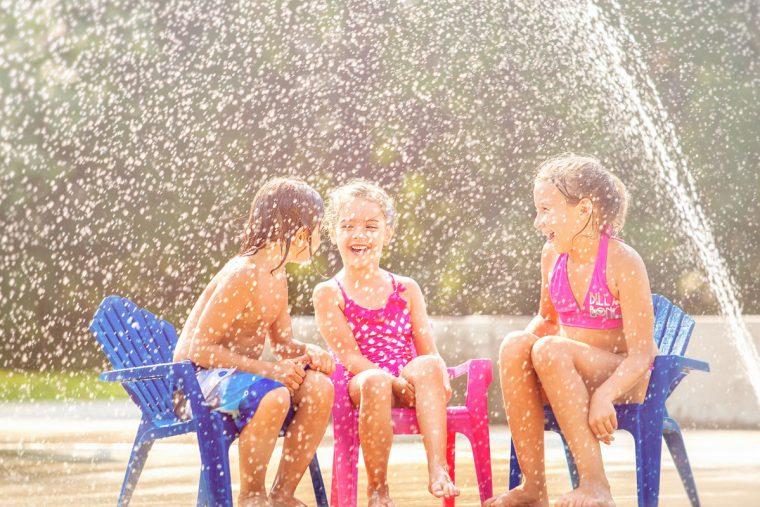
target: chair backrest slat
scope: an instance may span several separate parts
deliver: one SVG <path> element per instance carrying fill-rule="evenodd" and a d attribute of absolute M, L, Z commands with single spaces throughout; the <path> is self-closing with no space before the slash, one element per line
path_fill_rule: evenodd
<path fill-rule="evenodd" d="M 658 346 L 660 345 L 666 326 L 670 312 L 673 307 L 672 303 L 664 297 L 653 293 L 653 303 L 655 320 L 653 337 Z"/>
<path fill-rule="evenodd" d="M 144 366 L 157 363 L 151 359 L 144 342 L 146 337 L 143 331 L 146 326 L 141 320 L 138 307 L 129 301 L 123 300 L 116 300 L 111 303 L 111 311 L 107 313 L 113 318 L 118 319 L 118 324 L 114 322 L 114 326 L 119 326 L 124 347 L 129 351 L 130 364 L 124 366 L 128 367 Z M 164 409 L 161 400 L 168 391 L 168 386 L 162 390 L 160 386 L 161 381 L 147 380 L 139 383 L 134 383 L 132 387 L 142 393 L 151 411 L 154 415 Z"/>
<path fill-rule="evenodd" d="M 685 355 L 691 336 L 695 326 L 695 321 L 690 315 L 684 315 L 683 319 L 682 319 L 678 333 L 672 343 L 670 351 L 667 353 L 681 356 Z"/>
<path fill-rule="evenodd" d="M 157 319 L 154 315 L 124 298 L 109 295 L 101 304 L 90 327 L 115 370 L 168 362 L 172 361 L 172 352 L 177 340 L 174 328 L 168 322 Z M 147 415 L 156 420 L 171 420 L 175 419 L 171 397 L 171 387 L 166 379 L 158 378 L 122 384 L 135 401 Z"/>
<path fill-rule="evenodd" d="M 133 327 L 135 328 L 137 339 L 131 340 L 143 361 L 143 365 L 156 364 L 164 362 L 163 357 L 158 351 L 158 345 L 153 334 L 149 321 L 155 322 L 157 320 L 155 316 L 150 313 L 132 304 L 134 308 L 130 315 L 133 320 Z M 158 392 L 157 400 L 161 406 L 162 411 L 168 409 L 166 402 L 171 399 L 170 387 L 164 380 L 151 380 L 146 383 Z"/>
<path fill-rule="evenodd" d="M 674 342 L 680 330 L 681 323 L 685 314 L 680 308 L 673 306 L 669 316 L 665 331 L 659 346 L 661 354 L 670 354 L 673 342 Z"/>
<path fill-rule="evenodd" d="M 695 326 L 695 322 L 693 318 L 686 314 L 681 309 L 674 305 L 666 298 L 660 295 L 653 294 L 653 303 L 655 315 L 654 334 L 654 338 L 658 346 L 660 355 L 677 355 L 681 356 L 685 354 L 691 336 Z"/>

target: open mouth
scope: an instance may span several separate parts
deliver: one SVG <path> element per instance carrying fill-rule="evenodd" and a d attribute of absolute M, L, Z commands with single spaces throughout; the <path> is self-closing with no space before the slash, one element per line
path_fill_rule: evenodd
<path fill-rule="evenodd" d="M 362 255 L 366 254 L 369 250 L 369 246 L 351 246 L 350 249 L 354 254 L 358 255 Z"/>
<path fill-rule="evenodd" d="M 552 242 L 555 236 L 555 233 L 553 232 L 549 232 L 547 235 L 548 241 L 551 242 Z"/>

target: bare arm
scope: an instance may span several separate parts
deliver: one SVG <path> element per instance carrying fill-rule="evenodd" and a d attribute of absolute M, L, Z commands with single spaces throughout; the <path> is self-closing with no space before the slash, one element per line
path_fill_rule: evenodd
<path fill-rule="evenodd" d="M 409 296 L 409 308 L 415 349 L 418 355 L 435 355 L 440 356 L 436 346 L 426 308 L 426 304 L 421 290 L 418 284 L 412 278 L 406 278 L 402 281 L 407 288 Z"/>
<path fill-rule="evenodd" d="M 557 255 L 550 243 L 546 242 L 542 250 L 541 265 L 541 291 L 539 313 L 531 321 L 526 328 L 526 331 L 541 337 L 545 336 L 558 335 L 560 330 L 558 314 L 551 300 L 549 293 L 549 276 L 557 257 Z"/>
<path fill-rule="evenodd" d="M 631 390 L 642 378 L 652 364 L 656 351 L 653 340 L 654 314 L 648 277 L 644 263 L 635 252 L 629 251 L 621 255 L 612 256 L 609 271 L 619 289 L 619 298 L 623 319 L 623 328 L 628 349 L 627 355 L 609 379 L 598 388 L 595 395 L 605 400 L 613 401 Z"/>
<path fill-rule="evenodd" d="M 304 355 L 306 352 L 306 346 L 303 342 L 298 341 L 293 338 L 292 321 L 286 304 L 278 317 L 272 324 L 270 328 L 270 338 L 272 347 L 272 351 L 278 359 L 285 358 L 291 358 Z"/>
<path fill-rule="evenodd" d="M 316 323 L 323 338 L 333 352 L 337 355 L 340 362 L 354 375 L 366 370 L 378 368 L 377 366 L 361 354 L 352 332 L 340 307 L 341 295 L 340 290 L 328 281 L 315 286 L 313 297 Z"/>

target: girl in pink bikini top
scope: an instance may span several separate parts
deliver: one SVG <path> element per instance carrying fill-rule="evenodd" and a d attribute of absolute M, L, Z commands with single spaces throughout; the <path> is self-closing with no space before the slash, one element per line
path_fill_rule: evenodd
<path fill-rule="evenodd" d="M 594 269 L 587 292 L 580 306 L 576 300 L 571 288 L 567 272 L 568 252 L 561 253 L 555 263 L 550 275 L 549 286 L 549 294 L 553 304 L 559 316 L 560 323 L 564 326 L 579 327 L 593 329 L 615 329 L 623 326 L 622 315 L 618 299 L 614 297 L 608 287 L 606 274 L 607 256 L 609 241 L 611 236 L 609 230 L 605 230 L 601 235 Z"/>

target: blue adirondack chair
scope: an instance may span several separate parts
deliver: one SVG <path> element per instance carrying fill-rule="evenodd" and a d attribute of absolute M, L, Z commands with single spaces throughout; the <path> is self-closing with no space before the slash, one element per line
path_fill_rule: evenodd
<path fill-rule="evenodd" d="M 659 494 L 662 442 L 664 438 L 678 471 L 692 505 L 698 507 L 700 503 L 680 428 L 676 421 L 669 417 L 664 403 L 675 388 L 691 370 L 709 371 L 709 365 L 704 362 L 684 357 L 694 326 L 694 320 L 664 297 L 659 295 L 653 295 L 655 317 L 654 334 L 660 353 L 655 359 L 654 368 L 643 404 L 621 404 L 615 406 L 619 428 L 632 433 L 635 443 L 638 507 L 657 507 Z M 556 431 L 562 438 L 573 487 L 577 488 L 580 483 L 576 465 L 551 408 L 547 406 L 545 410 L 545 431 Z M 521 481 L 521 473 L 513 442 L 511 446 L 509 488 L 517 487 Z"/>
<path fill-rule="evenodd" d="M 120 382 L 141 411 L 142 415 L 118 501 L 119 507 L 128 505 L 154 440 L 192 432 L 196 433 L 201 457 L 201 470 L 197 505 L 232 506 L 232 494 L 228 453 L 230 446 L 239 433 L 231 417 L 209 409 L 201 392 L 192 363 L 188 361 L 172 363 L 172 353 L 177 341 L 176 331 L 171 324 L 156 317 L 125 298 L 110 296 L 104 299 L 89 326 L 115 370 L 100 374 L 101 380 Z M 321 507 L 328 507 L 326 494 L 316 455 L 309 466 L 317 503 Z M 175 413 L 171 395 L 180 388 L 191 405 L 192 419 L 182 421 Z"/>

